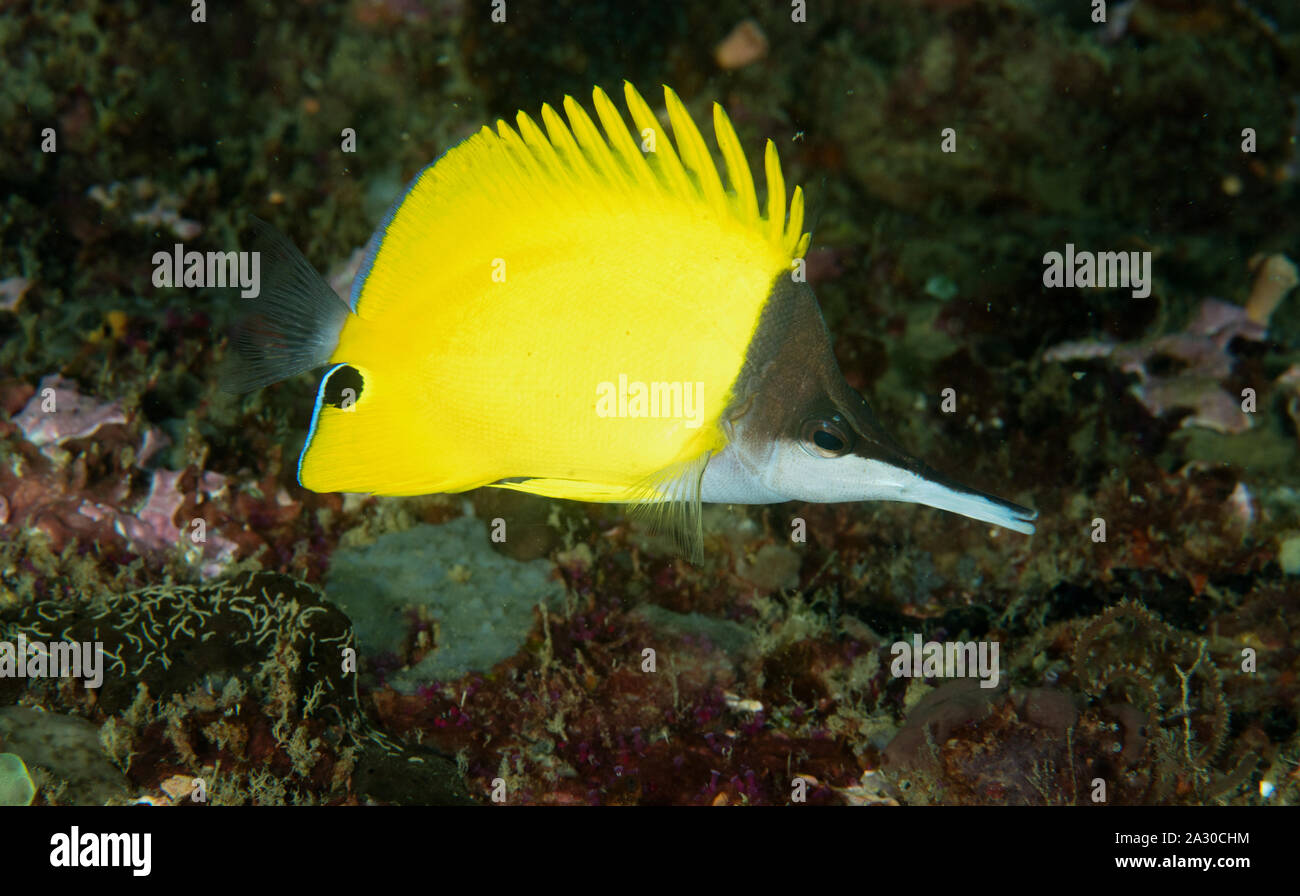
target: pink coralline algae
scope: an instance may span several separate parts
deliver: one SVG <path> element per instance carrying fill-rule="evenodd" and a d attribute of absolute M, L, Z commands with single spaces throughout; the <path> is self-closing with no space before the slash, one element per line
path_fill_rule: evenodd
<path fill-rule="evenodd" d="M 22 299 L 31 286 L 32 281 L 23 277 L 12 277 L 0 281 L 0 310 L 16 311 Z"/>
<path fill-rule="evenodd" d="M 214 532 L 209 533 L 205 522 L 199 528 L 193 523 L 178 525 L 175 521 L 178 513 L 186 503 L 187 495 L 179 489 L 183 472 L 160 469 L 153 473 L 150 489 L 145 501 L 133 515 L 118 513 L 113 523 L 115 530 L 126 538 L 130 546 L 136 551 L 163 551 L 180 544 L 187 547 L 191 545 L 201 556 L 200 571 L 206 577 L 216 576 L 234 555 L 237 546 Z M 224 479 L 217 474 L 205 472 L 198 482 L 199 493 L 224 491 Z"/>
<path fill-rule="evenodd" d="M 1182 427 L 1201 427 L 1227 433 L 1239 433 L 1251 428 L 1251 417 L 1243 410 L 1241 399 L 1224 389 L 1224 382 L 1232 372 L 1234 360 L 1228 349 L 1233 340 L 1263 341 L 1267 327 L 1249 317 L 1245 308 L 1213 298 L 1204 300 L 1194 318 L 1183 332 L 1124 344 L 1102 341 L 1067 342 L 1047 350 L 1042 357 L 1046 361 L 1069 361 L 1108 358 L 1126 373 L 1136 374 L 1140 380 L 1130 390 L 1153 416 L 1161 416 L 1179 408 L 1192 411 L 1182 422 Z"/>
<path fill-rule="evenodd" d="M 1244 397 L 1226 389 L 1226 381 L 1232 376 L 1235 360 L 1231 347 L 1234 340 L 1264 342 L 1270 315 L 1300 282 L 1296 265 L 1284 255 L 1258 256 L 1251 262 L 1255 275 L 1250 295 L 1244 307 L 1213 298 L 1204 299 L 1190 323 L 1182 332 L 1123 344 L 1098 339 L 1064 343 L 1044 351 L 1043 360 L 1062 362 L 1109 358 L 1124 372 L 1138 375 L 1139 381 L 1130 390 L 1153 416 L 1161 416 L 1179 408 L 1192 412 L 1180 422 L 1182 427 L 1200 427 L 1224 433 L 1241 433 L 1251 428 L 1252 416 L 1244 406 Z M 1288 390 L 1286 375 L 1272 384 Z"/>
<path fill-rule="evenodd" d="M 134 554 L 155 554 L 181 548 L 205 577 L 216 576 L 235 555 L 238 546 L 201 519 L 203 501 L 224 496 L 227 490 L 224 477 L 209 471 L 187 478 L 185 472 L 159 468 L 150 474 L 149 488 L 142 500 L 133 496 L 130 471 L 122 470 L 109 477 L 90 478 L 85 459 L 71 443 L 94 436 L 100 445 L 121 449 L 139 440 L 145 453 L 154 454 L 167 437 L 148 428 L 141 438 L 128 431 L 130 418 L 119 402 L 104 402 L 78 392 L 72 383 L 55 375 L 45 377 L 36 391 L 5 428 L 21 433 L 25 442 L 15 443 L 17 462 L 0 468 L 0 525 L 42 533 L 58 551 L 73 538 L 86 543 L 117 544 Z M 193 483 L 193 488 L 182 489 L 182 480 Z M 115 436 L 105 427 L 120 426 Z"/>
<path fill-rule="evenodd" d="M 44 377 L 37 391 L 13 420 L 28 441 L 44 450 L 48 446 L 59 446 L 68 441 L 94 435 L 101 427 L 111 424 L 127 424 L 127 418 L 123 409 L 117 402 L 103 403 L 76 392 L 75 385 L 55 374 Z"/>
<path fill-rule="evenodd" d="M 134 209 L 130 214 L 130 219 L 133 224 L 158 231 L 166 230 L 180 240 L 192 240 L 202 232 L 202 225 L 196 221 L 182 217 L 179 210 L 184 201 L 179 195 L 165 190 L 147 178 L 138 178 L 128 184 L 114 182 L 106 186 L 96 185 L 87 190 L 87 196 L 106 210 L 129 206 Z M 146 207 L 142 207 L 145 202 L 151 203 Z"/>

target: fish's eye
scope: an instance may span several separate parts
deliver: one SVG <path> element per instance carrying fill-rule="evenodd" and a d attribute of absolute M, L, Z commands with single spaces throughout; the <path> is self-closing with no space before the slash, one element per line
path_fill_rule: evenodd
<path fill-rule="evenodd" d="M 322 384 L 320 396 L 322 404 L 344 410 L 352 409 L 364 391 L 365 383 L 360 371 L 348 364 L 341 364 L 329 372 Z"/>
<path fill-rule="evenodd" d="M 815 456 L 830 458 L 843 456 L 850 450 L 853 444 L 849 429 L 838 414 L 828 418 L 814 418 L 804 422 L 802 444 L 806 451 Z"/>

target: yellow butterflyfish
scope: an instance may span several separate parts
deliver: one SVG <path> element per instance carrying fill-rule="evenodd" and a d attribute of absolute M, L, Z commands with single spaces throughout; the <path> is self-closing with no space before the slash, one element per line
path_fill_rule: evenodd
<path fill-rule="evenodd" d="M 698 551 L 700 502 L 743 504 L 891 500 L 925 504 L 1029 534 L 1037 512 L 947 480 L 899 447 L 840 373 L 816 298 L 797 272 L 808 245 L 800 187 L 787 194 L 775 146 L 769 139 L 764 154 L 766 197 L 761 206 L 745 153 L 723 109 L 713 105 L 713 127 L 723 173 L 677 94 L 663 91 L 672 138 L 635 88 L 624 85 L 632 129 L 604 91 L 594 89 L 595 121 L 573 98 L 541 109 L 540 124 L 527 114 L 479 131 L 419 173 L 373 236 L 345 304 L 285 237 L 264 229 L 263 287 L 257 312 L 236 333 L 226 387 L 244 392 L 327 363 L 297 473 L 307 489 L 413 495 L 495 486 L 563 499 L 630 503 L 657 510 Z"/>

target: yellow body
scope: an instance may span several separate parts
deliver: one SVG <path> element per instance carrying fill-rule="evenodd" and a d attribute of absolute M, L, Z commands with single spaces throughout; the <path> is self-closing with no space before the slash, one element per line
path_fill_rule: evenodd
<path fill-rule="evenodd" d="M 806 249 L 800 190 L 795 189 L 786 222 L 785 189 L 771 141 L 765 159 L 769 197 L 761 214 L 747 163 L 725 114 L 715 105 L 714 124 L 726 171 L 726 188 L 697 129 L 673 92 L 665 91 L 674 140 L 629 84 L 626 90 L 633 132 L 600 89 L 593 95 L 603 134 L 577 104 L 566 97 L 567 127 L 548 106 L 542 109 L 542 129 L 521 112 L 517 131 L 502 121 L 458 145 L 420 176 L 392 217 L 331 361 L 354 366 L 365 384 L 351 409 L 320 405 L 300 469 L 301 482 L 311 490 L 412 494 L 461 491 L 513 477 L 534 477 L 509 487 L 551 496 L 594 501 L 646 500 L 648 484 L 723 447 L 719 422 L 772 285 Z M 691 429 L 684 418 L 598 416 L 598 383 L 617 382 L 622 374 L 630 381 L 701 384 L 703 424 Z"/>

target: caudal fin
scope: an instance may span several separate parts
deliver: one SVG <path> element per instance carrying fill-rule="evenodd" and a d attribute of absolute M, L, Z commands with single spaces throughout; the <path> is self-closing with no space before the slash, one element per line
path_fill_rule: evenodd
<path fill-rule="evenodd" d="M 288 239 L 264 221 L 254 218 L 253 250 L 260 253 L 261 288 L 257 297 L 245 299 L 248 315 L 234 328 L 230 343 L 231 353 L 218 374 L 221 388 L 234 393 L 249 392 L 328 363 L 351 309 L 336 293 Z"/>

